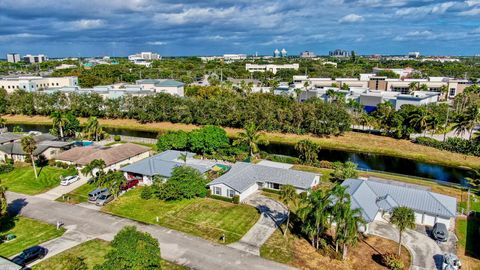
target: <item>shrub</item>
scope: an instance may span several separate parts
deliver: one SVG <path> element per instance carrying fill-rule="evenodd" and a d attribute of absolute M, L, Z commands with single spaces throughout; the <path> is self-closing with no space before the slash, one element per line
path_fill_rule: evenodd
<path fill-rule="evenodd" d="M 207 190 L 207 195 L 205 196 L 210 197 L 212 196 L 212 190 L 210 189 Z"/>
<path fill-rule="evenodd" d="M 461 138 L 456 137 L 448 138 L 445 142 L 439 141 L 435 139 L 427 137 L 417 137 L 414 142 L 423 145 L 436 148 L 441 150 L 445 150 L 458 153 L 469 155 L 480 156 L 480 141 L 476 140 L 468 140 Z"/>
<path fill-rule="evenodd" d="M 264 158 L 275 162 L 287 163 L 292 164 L 297 164 L 301 163 L 299 158 L 283 155 L 271 154 L 273 155 L 268 155 Z"/>
<path fill-rule="evenodd" d="M 11 164 L 0 164 L 0 174 L 2 174 L 10 172 L 14 170 L 14 166 Z"/>
<path fill-rule="evenodd" d="M 115 135 L 114 138 L 115 143 L 116 142 L 120 142 L 121 140 L 121 139 L 120 135 Z"/>
<path fill-rule="evenodd" d="M 10 164 L 13 165 L 14 163 L 14 159 L 10 158 L 6 158 L 5 161 L 6 164 Z"/>
<path fill-rule="evenodd" d="M 397 254 L 393 253 L 384 253 L 386 254 L 382 254 L 381 260 L 383 265 L 385 265 L 388 269 L 395 270 L 400 270 L 404 269 L 404 264 L 403 262 Z"/>
<path fill-rule="evenodd" d="M 145 200 L 148 200 L 152 198 L 153 193 L 152 188 L 147 186 L 148 187 L 144 187 L 141 192 L 140 197 Z"/>
<path fill-rule="evenodd" d="M 239 204 L 240 202 L 240 196 L 239 195 L 235 195 L 233 198 L 233 200 L 232 200 L 234 204 Z"/>
<path fill-rule="evenodd" d="M 318 163 L 318 167 L 323 168 L 329 169 L 333 169 L 334 167 L 332 162 L 326 160 L 322 160 Z"/>
<path fill-rule="evenodd" d="M 178 166 L 173 169 L 172 174 L 168 181 L 160 185 L 158 190 L 156 194 L 160 199 L 165 200 L 173 200 L 190 199 L 196 197 L 206 197 L 207 192 L 205 180 L 201 173 L 196 169 L 191 167 L 185 166 Z"/>
<path fill-rule="evenodd" d="M 228 197 L 221 196 L 212 194 L 211 196 L 210 194 L 210 198 L 219 200 L 229 202 L 233 202 L 233 199 Z"/>
<path fill-rule="evenodd" d="M 272 193 L 275 194 L 279 194 L 281 193 L 280 190 L 271 189 L 267 188 L 263 188 L 262 190 L 266 192 Z"/>

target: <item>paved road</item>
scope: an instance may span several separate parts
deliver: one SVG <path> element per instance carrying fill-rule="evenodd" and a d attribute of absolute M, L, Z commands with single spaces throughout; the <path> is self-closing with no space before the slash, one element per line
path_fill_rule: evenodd
<path fill-rule="evenodd" d="M 144 224 L 127 219 L 117 217 L 79 206 L 60 203 L 37 197 L 8 192 L 7 197 L 12 211 L 17 212 L 27 217 L 44 221 L 51 224 L 56 224 L 57 220 L 62 220 L 66 226 L 76 226 L 76 231 L 89 237 L 111 240 L 120 229 L 127 225 L 135 225 L 139 230 L 147 232 L 159 240 L 161 248 L 162 258 L 193 269 L 239 270 L 250 269 L 256 270 L 285 269 L 293 269 L 288 266 L 264 259 L 246 252 L 218 244 L 176 231 L 158 226 Z"/>
<path fill-rule="evenodd" d="M 262 244 L 265 243 L 278 227 L 280 225 L 284 222 L 287 216 L 287 210 L 282 204 L 257 192 L 248 197 L 244 202 L 255 207 L 261 212 L 261 216 L 255 225 L 237 242 L 231 244 L 228 246 L 248 252 L 258 256 L 260 253 L 259 251 Z"/>
<path fill-rule="evenodd" d="M 406 230 L 402 236 L 402 244 L 410 251 L 412 258 L 412 263 L 411 270 L 424 270 L 441 269 L 441 262 L 443 258 L 443 254 L 440 248 L 435 241 L 426 235 L 413 230 Z M 398 230 L 390 224 L 382 222 L 372 222 L 369 226 L 369 233 L 382 237 L 393 240 L 397 242 L 399 237 Z"/>

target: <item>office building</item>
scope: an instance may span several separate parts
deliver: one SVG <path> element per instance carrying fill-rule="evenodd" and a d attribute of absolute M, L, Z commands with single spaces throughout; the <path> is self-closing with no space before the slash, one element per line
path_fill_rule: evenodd
<path fill-rule="evenodd" d="M 276 74 L 278 70 L 283 69 L 292 69 L 297 70 L 299 69 L 299 65 L 300 64 L 297 63 L 293 64 L 285 64 L 281 65 L 271 64 L 246 64 L 246 70 L 250 72 L 262 72 L 269 71 L 273 73 L 274 74 Z"/>
<path fill-rule="evenodd" d="M 17 63 L 21 61 L 21 58 L 20 54 L 16 53 L 8 53 L 7 56 L 7 62 L 12 63 Z"/>
<path fill-rule="evenodd" d="M 23 60 L 27 63 L 33 64 L 34 63 L 40 63 L 44 62 L 48 60 L 48 57 L 45 55 L 41 54 L 37 55 L 32 55 L 28 54 L 23 57 Z"/>
<path fill-rule="evenodd" d="M 65 77 L 51 77 L 29 76 L 21 76 L 19 77 L 8 77 L 0 78 L 0 88 L 4 88 L 8 93 L 10 93 L 18 89 L 26 91 L 37 91 L 49 88 L 50 87 L 73 87 L 78 86 L 78 78 L 73 76 Z"/>
<path fill-rule="evenodd" d="M 316 54 L 314 52 L 310 51 L 305 51 L 301 53 L 300 56 L 302 58 L 315 58 L 316 56 Z"/>

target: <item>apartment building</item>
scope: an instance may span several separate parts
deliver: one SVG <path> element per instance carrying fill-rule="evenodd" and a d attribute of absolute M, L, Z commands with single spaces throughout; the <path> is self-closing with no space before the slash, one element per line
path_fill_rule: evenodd
<path fill-rule="evenodd" d="M 245 54 L 224 54 L 223 56 L 223 60 L 226 62 L 232 62 L 236 61 L 243 60 L 247 59 L 247 55 Z"/>
<path fill-rule="evenodd" d="M 35 55 L 28 54 L 23 57 L 24 62 L 32 64 L 33 63 L 40 63 L 44 62 L 48 60 L 48 58 L 47 56 L 43 54 Z"/>
<path fill-rule="evenodd" d="M 7 62 L 12 63 L 17 63 L 21 61 L 21 58 L 20 54 L 16 53 L 8 53 L 7 56 Z"/>
<path fill-rule="evenodd" d="M 129 54 L 128 59 L 133 62 L 135 61 L 142 60 L 148 60 L 146 61 L 153 60 L 157 60 L 161 59 L 161 56 L 159 54 L 151 52 L 141 52 L 136 54 L 130 55 Z"/>
<path fill-rule="evenodd" d="M 299 69 L 299 65 L 298 63 L 292 64 L 285 64 L 281 65 L 271 64 L 253 64 L 247 63 L 245 67 L 247 71 L 252 72 L 262 72 L 269 71 L 273 73 L 274 74 L 276 74 L 278 70 L 283 69 L 292 69 L 297 70 Z"/>
<path fill-rule="evenodd" d="M 50 77 L 28 76 L 22 76 L 20 77 L 8 77 L 0 78 L 0 88 L 4 88 L 8 92 L 10 93 L 18 89 L 29 91 L 36 91 L 46 89 L 50 87 L 73 87 L 78 86 L 78 78 L 73 76 L 65 77 Z"/>

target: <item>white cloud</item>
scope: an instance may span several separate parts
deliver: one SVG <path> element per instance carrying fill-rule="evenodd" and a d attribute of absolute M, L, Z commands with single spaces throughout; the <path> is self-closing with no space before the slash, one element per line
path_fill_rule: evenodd
<path fill-rule="evenodd" d="M 1 42 L 14 41 L 18 39 L 31 39 L 46 38 L 50 36 L 41 34 L 21 33 L 17 33 L 19 34 L 14 34 L 0 35 L 0 40 Z"/>
<path fill-rule="evenodd" d="M 396 9 L 398 10 L 394 13 L 399 16 L 422 16 L 430 14 L 444 14 L 445 12 L 456 4 L 455 2 L 444 2 L 444 3 L 425 6 L 416 7 L 404 8 Z"/>
<path fill-rule="evenodd" d="M 473 9 L 465 11 L 459 13 L 460 15 L 469 16 L 473 16 L 480 15 L 480 8 L 473 8 Z"/>
<path fill-rule="evenodd" d="M 72 30 L 83 30 L 99 28 L 104 26 L 106 22 L 100 19 L 80 19 L 82 20 L 73 21 L 69 23 L 70 25 L 71 26 L 67 28 L 70 28 Z"/>
<path fill-rule="evenodd" d="M 239 13 L 236 7 L 230 7 L 225 9 L 221 8 L 193 8 L 185 9 L 177 13 L 169 13 L 159 14 L 155 15 L 155 19 L 160 23 L 165 22 L 178 25 L 185 24 L 192 22 L 201 22 L 219 20 L 229 18 L 237 15 L 235 13 Z"/>
<path fill-rule="evenodd" d="M 480 0 L 468 0 L 464 2 L 468 5 L 467 6 L 471 7 L 473 6 L 480 5 Z"/>
<path fill-rule="evenodd" d="M 362 16 L 352 13 L 353 14 L 349 14 L 343 17 L 338 21 L 341 23 L 348 23 L 359 22 L 364 21 L 364 18 Z"/>
<path fill-rule="evenodd" d="M 158 46 L 165 45 L 168 43 L 161 41 L 151 41 L 146 43 L 149 45 L 156 45 Z"/>

